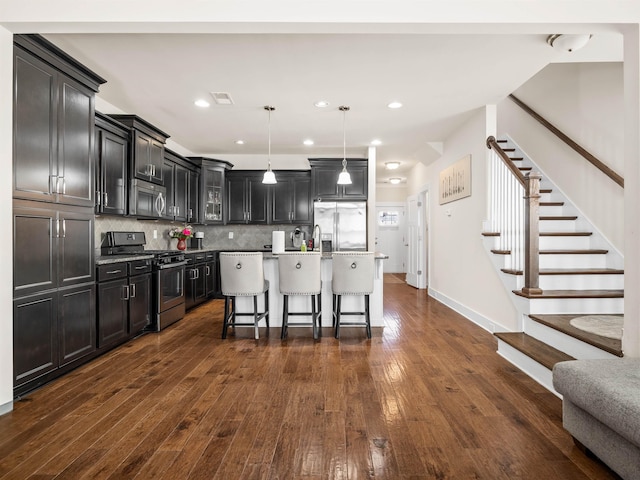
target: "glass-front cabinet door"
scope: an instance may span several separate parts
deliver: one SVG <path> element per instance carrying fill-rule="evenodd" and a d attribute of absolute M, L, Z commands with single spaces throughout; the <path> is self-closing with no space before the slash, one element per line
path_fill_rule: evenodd
<path fill-rule="evenodd" d="M 224 217 L 225 180 L 226 172 L 234 166 L 231 163 L 221 160 L 212 159 L 203 157 L 188 157 L 189 161 L 201 167 L 200 174 L 200 187 L 199 191 L 200 195 L 199 210 L 199 223 L 207 225 L 223 224 L 226 220 Z"/>

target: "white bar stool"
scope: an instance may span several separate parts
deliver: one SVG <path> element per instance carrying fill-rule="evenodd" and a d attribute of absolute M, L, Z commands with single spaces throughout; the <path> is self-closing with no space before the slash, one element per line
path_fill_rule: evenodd
<path fill-rule="evenodd" d="M 321 285 L 321 252 L 315 252 L 299 253 L 295 252 L 278 254 L 279 278 L 280 292 L 283 296 L 283 317 L 281 333 L 281 339 L 286 339 L 289 325 L 300 326 L 313 326 L 313 338 L 317 340 L 320 333 Z M 288 299 L 289 295 L 303 295 L 310 296 L 311 304 L 311 312 L 289 312 L 288 305 Z M 287 320 L 289 316 L 311 316 L 311 322 L 303 323 L 291 323 Z"/>
<path fill-rule="evenodd" d="M 345 325 L 352 326 L 362 326 L 366 328 L 367 337 L 371 338 L 369 299 L 374 287 L 374 252 L 333 252 L 332 259 L 333 322 L 335 329 L 335 338 L 340 338 L 340 327 Z M 364 311 L 342 312 L 341 307 L 343 295 L 364 295 Z M 341 322 L 342 315 L 357 316 L 365 316 L 364 322 Z"/>
<path fill-rule="evenodd" d="M 254 334 L 255 340 L 259 338 L 258 324 L 261 319 L 265 317 L 267 329 L 269 328 L 269 302 L 268 298 L 269 282 L 264 278 L 263 261 L 263 252 L 220 252 L 221 291 L 225 298 L 224 321 L 222 335 L 223 340 L 227 337 L 227 330 L 229 326 L 254 326 Z M 253 296 L 253 313 L 236 313 L 236 296 Z M 254 323 L 239 323 L 235 320 L 237 316 L 254 316 Z M 258 312 L 257 298 L 264 293 L 265 304 L 264 312 Z"/>

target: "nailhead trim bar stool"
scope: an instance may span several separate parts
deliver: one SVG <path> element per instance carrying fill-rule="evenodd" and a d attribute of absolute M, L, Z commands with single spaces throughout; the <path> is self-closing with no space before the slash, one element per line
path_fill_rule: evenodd
<path fill-rule="evenodd" d="M 258 324 L 261 319 L 265 317 L 267 329 L 269 328 L 269 302 L 268 297 L 269 283 L 264 277 L 262 252 L 220 252 L 221 290 L 225 298 L 224 321 L 222 335 L 223 340 L 227 337 L 227 330 L 229 326 L 254 326 L 254 334 L 255 340 L 259 338 Z M 253 296 L 253 313 L 236 313 L 236 296 Z M 239 323 L 235 320 L 237 316 L 254 316 L 254 323 Z M 258 312 L 258 295 L 264 295 L 264 312 Z"/>
<path fill-rule="evenodd" d="M 335 252 L 331 255 L 333 260 L 332 271 L 333 317 L 333 322 L 335 329 L 335 338 L 340 339 L 340 326 L 362 326 L 366 328 L 367 337 L 371 338 L 370 312 L 369 305 L 369 296 L 373 292 L 374 282 L 374 252 Z M 345 295 L 364 295 L 364 311 L 346 312 L 341 311 L 342 298 Z M 364 322 L 342 322 L 341 316 L 365 316 Z"/>
<path fill-rule="evenodd" d="M 313 338 L 317 340 L 320 332 L 321 286 L 321 254 L 317 252 L 310 252 L 306 253 L 278 253 L 279 279 L 280 292 L 283 296 L 283 316 L 281 334 L 281 339 L 286 339 L 289 325 L 300 326 L 307 325 L 313 327 Z M 289 312 L 289 295 L 303 295 L 310 296 L 311 304 L 311 312 Z M 311 323 L 289 323 L 288 316 L 311 316 Z"/>

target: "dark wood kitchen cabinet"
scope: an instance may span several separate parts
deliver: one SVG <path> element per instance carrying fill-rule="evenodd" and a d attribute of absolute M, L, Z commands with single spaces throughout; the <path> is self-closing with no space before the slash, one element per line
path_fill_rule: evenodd
<path fill-rule="evenodd" d="M 347 169 L 351 176 L 352 184 L 348 185 L 337 185 L 338 176 L 342 170 L 342 159 L 308 159 L 311 166 L 312 196 L 312 201 L 356 200 L 367 200 L 368 192 L 368 160 L 360 159 L 347 159 Z"/>
<path fill-rule="evenodd" d="M 225 181 L 227 172 L 234 166 L 230 163 L 222 160 L 218 160 L 204 157 L 188 157 L 188 160 L 200 168 L 199 177 L 199 188 L 197 208 L 198 212 L 196 218 L 198 223 L 206 225 L 220 225 L 226 222 L 225 217 L 226 213 L 225 203 L 226 199 L 225 190 Z"/>
<path fill-rule="evenodd" d="M 14 116 L 13 197 L 17 198 L 94 207 L 94 97 L 104 79 L 77 63 L 39 35 L 14 35 Z"/>
<path fill-rule="evenodd" d="M 189 253 L 185 257 L 188 263 L 185 269 L 185 308 L 188 309 L 198 305 L 207 300 L 207 273 L 210 267 L 207 266 L 207 252 Z"/>
<path fill-rule="evenodd" d="M 106 115 L 96 112 L 95 117 L 96 173 L 96 213 L 101 214 L 126 215 L 127 211 L 128 178 L 127 171 L 127 165 L 129 138 L 129 128 Z"/>
<path fill-rule="evenodd" d="M 13 258 L 14 278 L 14 297 L 18 297 L 33 294 L 43 290 L 61 288 L 95 281 L 94 262 L 94 215 L 90 209 L 69 206 L 65 207 L 45 203 L 14 200 L 13 217 L 14 252 Z"/>
<path fill-rule="evenodd" d="M 111 348 L 139 334 L 151 322 L 152 288 L 151 260 L 137 260 L 135 261 L 114 263 L 97 266 L 98 290 L 97 341 L 100 350 Z"/>
<path fill-rule="evenodd" d="M 96 350 L 95 324 L 95 284 L 91 283 L 64 289 L 54 290 L 39 294 L 15 299 L 13 311 L 14 343 L 14 388 L 17 393 L 34 388 L 55 377 L 58 370 L 90 355 Z"/>
<path fill-rule="evenodd" d="M 275 224 L 312 224 L 313 211 L 311 197 L 311 175 L 309 171 L 277 171 L 277 184 L 272 185 L 271 210 L 270 223 Z"/>
<path fill-rule="evenodd" d="M 262 183 L 263 172 L 238 170 L 227 172 L 226 192 L 227 218 L 226 224 L 267 224 L 269 221 L 269 185 Z"/>
<path fill-rule="evenodd" d="M 198 203 L 197 199 L 198 195 L 198 187 L 197 182 L 199 175 L 194 165 L 183 157 L 176 153 L 166 149 L 163 167 L 164 185 L 166 189 L 167 201 L 167 206 L 163 217 L 169 220 L 188 222 L 195 221 L 197 213 Z"/>
<path fill-rule="evenodd" d="M 111 114 L 110 116 L 119 122 L 129 127 L 131 136 L 130 161 L 130 172 L 131 178 L 136 178 L 157 184 L 162 185 L 164 181 L 163 174 L 163 167 L 165 152 L 165 144 L 169 136 L 158 128 L 136 115 L 126 114 Z"/>

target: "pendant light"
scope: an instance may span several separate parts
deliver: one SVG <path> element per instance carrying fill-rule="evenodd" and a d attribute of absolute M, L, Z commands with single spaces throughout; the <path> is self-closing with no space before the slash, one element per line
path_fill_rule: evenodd
<path fill-rule="evenodd" d="M 276 184 L 277 182 L 274 172 L 271 169 L 271 161 L 270 157 L 271 153 L 271 112 L 275 110 L 275 107 L 268 105 L 264 106 L 264 108 L 268 113 L 268 167 L 264 174 L 262 182 L 264 184 Z"/>
<path fill-rule="evenodd" d="M 350 110 L 350 106 L 343 106 L 345 105 L 339 107 L 339 110 L 343 112 L 343 151 L 342 170 L 338 178 L 337 184 L 341 185 L 345 185 L 352 184 L 351 178 L 349 172 L 347 171 L 346 148 L 346 112 Z"/>

